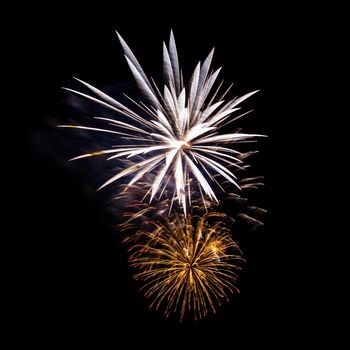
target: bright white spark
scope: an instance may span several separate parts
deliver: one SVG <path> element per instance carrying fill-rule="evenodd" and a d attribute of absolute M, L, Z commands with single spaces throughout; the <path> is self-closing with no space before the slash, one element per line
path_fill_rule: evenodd
<path fill-rule="evenodd" d="M 173 201 L 177 199 L 186 215 L 186 207 L 191 204 L 188 182 L 192 179 L 198 184 L 203 198 L 203 193 L 213 200 L 218 201 L 212 186 L 216 180 L 212 175 L 219 174 L 239 189 L 235 175 L 228 169 L 232 166 L 240 168 L 242 163 L 239 152 L 228 147 L 229 144 L 240 142 L 263 135 L 239 133 L 220 133 L 220 127 L 240 117 L 231 115 L 240 109 L 239 104 L 258 91 L 254 91 L 227 101 L 223 99 L 227 92 L 222 97 L 217 97 L 221 85 L 212 93 L 213 86 L 221 69 L 214 71 L 210 70 L 214 49 L 210 53 L 203 63 L 198 63 L 187 88 L 184 87 L 173 33 L 171 32 L 168 47 L 163 44 L 163 68 L 165 79 L 162 94 L 154 82 L 150 82 L 133 53 L 121 36 L 117 33 L 125 54 L 126 60 L 142 94 L 148 100 L 148 105 L 130 99 L 139 109 L 138 113 L 89 84 L 78 79 L 76 79 L 94 93 L 95 97 L 71 89 L 67 90 L 93 101 L 126 117 L 128 121 L 106 118 L 97 118 L 122 131 L 74 125 L 60 125 L 60 127 L 71 127 L 121 135 L 129 143 L 120 147 L 89 153 L 73 158 L 72 160 L 104 154 L 111 154 L 110 159 L 122 157 L 131 158 L 142 154 L 144 160 L 124 169 L 105 182 L 100 189 L 125 176 L 132 176 L 128 186 L 138 181 L 147 173 L 153 171 L 155 176 L 149 192 L 151 201 L 157 194 L 161 197 L 165 187 L 170 186 L 169 177 L 174 179 Z"/>

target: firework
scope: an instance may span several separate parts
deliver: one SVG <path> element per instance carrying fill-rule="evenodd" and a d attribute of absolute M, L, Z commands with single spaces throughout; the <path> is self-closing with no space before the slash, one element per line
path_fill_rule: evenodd
<path fill-rule="evenodd" d="M 220 70 L 212 70 L 213 49 L 202 64 L 198 63 L 188 84 L 184 85 L 174 38 L 171 32 L 168 46 L 163 45 L 163 65 L 164 81 L 160 86 L 148 78 L 134 55 L 124 40 L 118 34 L 127 62 L 140 91 L 136 99 L 127 96 L 127 103 L 115 99 L 88 83 L 77 79 L 90 93 L 67 89 L 74 94 L 92 101 L 113 112 L 116 116 L 106 115 L 94 118 L 106 126 L 84 125 L 60 125 L 60 127 L 74 128 L 113 135 L 115 142 L 107 149 L 98 149 L 75 157 L 71 160 L 103 155 L 107 156 L 107 160 L 123 160 L 114 171 L 114 175 L 101 185 L 100 189 L 117 182 L 120 187 L 114 194 L 123 221 L 118 227 L 124 232 L 131 266 L 135 269 L 134 277 L 140 284 L 145 295 L 151 302 L 151 307 L 163 310 L 166 317 L 173 313 L 178 314 L 181 320 L 190 312 L 197 320 L 216 310 L 233 293 L 238 291 L 238 273 L 243 258 L 239 247 L 230 235 L 230 225 L 236 221 L 244 221 L 254 228 L 262 224 L 255 216 L 265 212 L 261 208 L 247 205 L 246 193 L 262 185 L 261 178 L 244 178 L 235 175 L 247 168 L 246 158 L 255 152 L 241 152 L 232 147 L 239 143 L 255 142 L 256 138 L 264 135 L 241 133 L 238 128 L 230 132 L 227 126 L 249 112 L 237 114 L 240 109 L 239 105 L 257 91 L 230 99 L 226 97 L 232 85 L 226 91 L 222 92 L 222 83 L 216 83 Z M 220 212 L 220 203 L 226 204 L 230 211 L 230 217 Z M 222 190 L 225 195 L 219 196 L 218 187 Z"/>
<path fill-rule="evenodd" d="M 109 159 L 143 157 L 137 164 L 125 167 L 105 182 L 100 189 L 124 177 L 129 177 L 129 186 L 138 182 L 145 174 L 152 173 L 153 179 L 147 193 L 150 203 L 158 193 L 159 200 L 166 187 L 170 186 L 172 190 L 170 199 L 177 202 L 185 214 L 191 205 L 190 180 L 194 180 L 191 185 L 197 187 L 203 199 L 206 195 L 210 200 L 218 202 L 218 198 L 214 188 L 214 184 L 220 185 L 216 175 L 229 182 L 232 187 L 240 188 L 232 168 L 239 169 L 243 167 L 242 154 L 230 147 L 233 143 L 247 142 L 261 135 L 236 132 L 224 133 L 222 127 L 236 120 L 246 114 L 234 115 L 240 109 L 238 105 L 258 91 L 251 92 L 240 97 L 224 100 L 229 89 L 221 93 L 222 82 L 214 89 L 220 70 L 211 71 L 213 49 L 203 63 L 197 64 L 187 87 L 184 86 L 173 34 L 171 33 L 168 48 L 164 43 L 163 50 L 163 67 L 165 80 L 161 88 L 149 80 L 131 50 L 118 33 L 119 39 L 123 48 L 128 65 L 146 102 L 129 98 L 133 106 L 132 108 L 118 101 L 91 85 L 78 79 L 76 79 L 92 92 L 93 96 L 71 89 L 65 89 L 93 101 L 115 112 L 116 118 L 96 117 L 99 121 L 107 123 L 108 128 L 100 128 L 78 125 L 61 125 L 61 127 L 77 128 L 117 135 L 116 144 L 112 148 L 95 151 L 75 157 L 73 160 L 100 155 L 109 155 Z"/>
<path fill-rule="evenodd" d="M 184 220 L 179 217 L 173 220 L 166 220 L 162 223 L 153 221 L 154 230 L 140 230 L 134 235 L 130 236 L 125 240 L 130 246 L 130 264 L 139 271 L 133 276 L 143 284 L 142 289 L 146 297 L 152 299 L 151 306 L 157 309 L 163 308 L 166 318 L 172 313 L 178 313 L 181 320 L 187 312 L 192 312 L 196 320 L 207 315 L 209 310 L 215 313 L 217 307 L 234 292 L 238 292 L 237 283 L 237 271 L 240 270 L 239 264 L 242 260 L 240 249 L 236 243 L 232 240 L 224 214 L 216 213 L 209 214 Z"/>

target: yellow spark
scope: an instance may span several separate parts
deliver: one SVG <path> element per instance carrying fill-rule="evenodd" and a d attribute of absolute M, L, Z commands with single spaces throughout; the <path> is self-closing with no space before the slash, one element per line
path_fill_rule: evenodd
<path fill-rule="evenodd" d="M 210 310 L 215 313 L 217 306 L 221 305 L 222 299 L 228 300 L 229 295 L 238 290 L 236 283 L 238 278 L 237 273 L 240 268 L 237 263 L 243 260 L 238 246 L 232 239 L 228 228 L 224 220 L 224 215 L 219 213 L 211 213 L 204 216 L 184 219 L 180 218 L 165 221 L 165 223 L 153 223 L 155 229 L 148 231 L 138 231 L 136 235 L 127 238 L 126 242 L 131 245 L 129 249 L 131 266 L 139 270 L 135 275 L 135 279 L 143 283 L 142 289 L 146 297 L 151 299 L 151 307 L 158 309 L 163 309 L 166 317 L 173 313 L 179 313 L 181 320 L 187 312 L 193 313 L 195 319 L 199 319 L 207 315 Z"/>

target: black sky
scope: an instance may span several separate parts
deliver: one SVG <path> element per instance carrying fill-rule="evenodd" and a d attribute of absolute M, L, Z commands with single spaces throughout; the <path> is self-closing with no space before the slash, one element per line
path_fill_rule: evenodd
<path fill-rule="evenodd" d="M 202 4 L 198 12 L 182 4 L 169 4 L 157 14 L 156 8 L 118 2 L 109 7 L 90 6 L 73 9 L 65 5 L 46 7 L 22 23 L 26 45 L 24 65 L 27 75 L 23 92 L 28 100 L 27 114 L 20 119 L 26 145 L 26 175 L 24 194 L 26 201 L 23 225 L 30 233 L 21 235 L 22 260 L 18 301 L 20 318 L 24 331 L 29 338 L 64 343 L 71 339 L 79 343 L 89 343 L 91 339 L 110 339 L 116 348 L 123 348 L 121 341 L 127 339 L 131 347 L 134 343 L 161 346 L 163 336 L 170 342 L 183 342 L 189 338 L 198 342 L 233 346 L 240 343 L 247 344 L 258 339 L 261 344 L 282 344 L 307 331 L 307 311 L 300 322 L 291 323 L 292 318 L 303 313 L 310 297 L 307 292 L 302 293 L 297 285 L 304 284 L 302 262 L 305 252 L 296 253 L 303 236 L 293 220 L 300 183 L 294 182 L 296 170 L 294 165 L 301 146 L 297 144 L 293 152 L 288 145 L 298 131 L 301 117 L 296 115 L 291 96 L 300 82 L 297 77 L 301 69 L 307 70 L 308 61 L 302 58 L 308 43 L 300 29 L 304 20 L 293 7 L 275 8 L 250 4 L 228 6 L 214 3 Z M 115 33 L 116 28 L 133 50 L 146 72 L 160 78 L 162 41 L 167 40 L 171 27 L 174 32 L 182 64 L 188 72 L 215 46 L 214 67 L 223 66 L 223 76 L 226 82 L 235 81 L 234 93 L 241 94 L 258 88 L 262 91 L 247 104 L 256 110 L 244 123 L 246 130 L 269 135 L 269 139 L 261 143 L 259 156 L 252 163 L 257 175 L 264 175 L 266 185 L 256 201 L 269 212 L 264 218 L 265 226 L 240 238 L 247 260 L 241 283 L 241 293 L 220 309 L 218 314 L 198 323 L 164 320 L 161 314 L 148 310 L 145 300 L 132 281 L 124 252 L 121 248 L 112 213 L 106 206 L 106 194 L 96 193 L 89 180 L 90 170 L 64 161 L 80 152 L 71 149 L 72 144 L 79 145 L 79 141 L 61 138 L 60 133 L 53 129 L 61 117 L 69 119 L 63 106 L 67 96 L 60 87 L 73 84 L 71 77 L 76 76 L 99 86 L 132 80 Z"/>

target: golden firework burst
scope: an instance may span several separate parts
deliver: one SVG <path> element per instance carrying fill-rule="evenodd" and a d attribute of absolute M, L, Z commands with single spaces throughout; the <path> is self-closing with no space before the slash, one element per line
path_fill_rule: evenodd
<path fill-rule="evenodd" d="M 211 213 L 198 217 L 187 216 L 186 220 L 182 217 L 164 221 L 165 223 L 153 222 L 153 230 L 139 230 L 136 235 L 126 238 L 126 242 L 130 245 L 129 249 L 131 266 L 138 270 L 134 278 L 142 282 L 142 289 L 146 297 L 152 299 L 150 307 L 162 308 L 166 317 L 173 313 L 179 313 L 182 320 L 187 311 L 194 314 L 195 319 L 199 319 L 207 315 L 209 309 L 215 313 L 217 307 L 235 291 L 239 291 L 236 285 L 238 277 L 236 272 L 240 269 L 239 262 L 243 260 L 239 247 L 231 238 L 225 214 L 217 213 Z"/>

